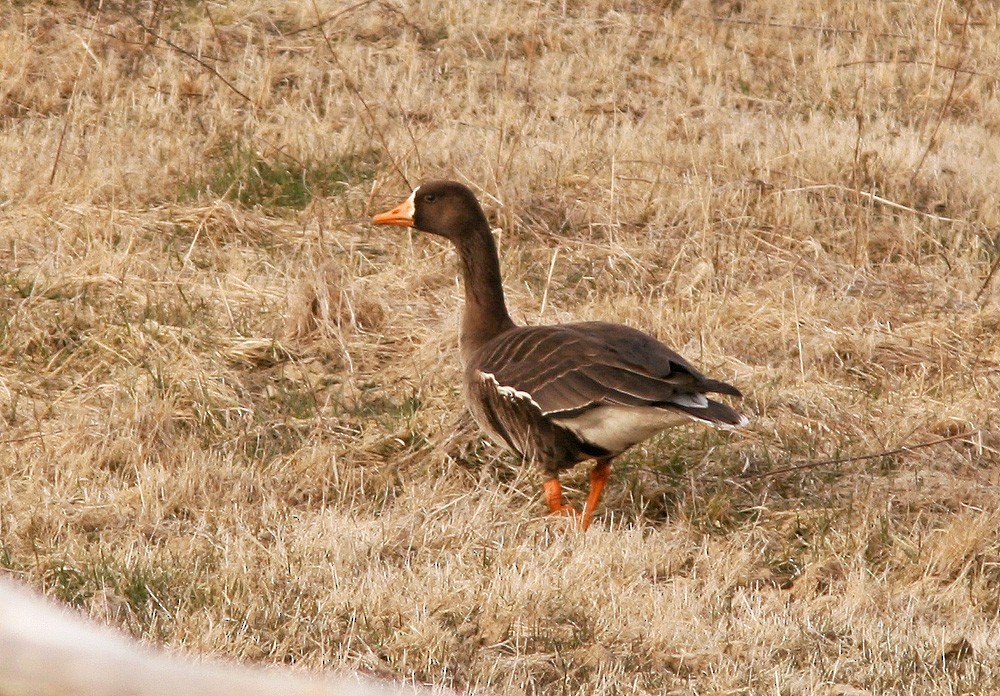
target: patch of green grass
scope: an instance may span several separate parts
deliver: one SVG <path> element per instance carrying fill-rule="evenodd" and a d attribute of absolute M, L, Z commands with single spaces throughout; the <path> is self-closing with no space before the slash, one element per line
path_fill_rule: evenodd
<path fill-rule="evenodd" d="M 314 198 L 335 195 L 353 184 L 371 179 L 377 170 L 378 157 L 372 149 L 354 152 L 330 159 L 297 159 L 277 153 L 263 153 L 254 148 L 238 143 L 228 143 L 219 149 L 218 156 L 213 162 L 206 177 L 190 182 L 180 190 L 179 198 L 183 201 L 196 199 L 204 195 L 215 197 L 221 196 L 249 207 L 299 210 L 305 208 Z"/>
<path fill-rule="evenodd" d="M 93 603 L 105 607 L 114 613 L 116 620 L 136 636 L 149 636 L 157 640 L 163 640 L 173 623 L 172 610 L 180 604 L 193 608 L 209 606 L 219 598 L 208 587 L 203 574 L 212 570 L 202 568 L 194 571 L 198 581 L 193 580 L 190 572 L 179 571 L 176 559 L 165 560 L 162 564 L 148 560 L 128 560 L 100 553 L 82 560 L 55 560 L 41 567 L 45 584 L 54 598 L 85 609 Z"/>
<path fill-rule="evenodd" d="M 64 562 L 51 565 L 46 574 L 56 597 L 68 603 L 81 606 L 97 593 L 106 590 L 110 591 L 126 600 L 133 611 L 139 616 L 144 616 L 152 612 L 154 606 L 171 593 L 172 575 L 143 563 L 122 563 L 115 560 L 101 558 L 77 565 Z"/>
<path fill-rule="evenodd" d="M 317 398 L 313 390 L 307 387 L 300 387 L 289 385 L 279 384 L 279 388 L 271 400 L 281 414 L 282 413 L 293 418 L 302 419 L 312 418 L 316 415 L 317 407 Z"/>
<path fill-rule="evenodd" d="M 23 299 L 30 297 L 35 287 L 35 281 L 22 277 L 18 272 L 5 274 L 3 277 L 2 285 L 11 291 L 17 296 Z"/>
<path fill-rule="evenodd" d="M 302 448 L 308 440 L 311 431 L 309 427 L 302 427 L 289 424 L 285 424 L 280 426 L 260 427 L 240 436 L 241 452 L 248 462 L 268 463 L 279 457 L 293 453 Z"/>
<path fill-rule="evenodd" d="M 390 430 L 401 424 L 410 422 L 422 405 L 422 398 L 419 390 L 413 390 L 408 396 L 396 397 L 386 394 L 382 386 L 377 383 L 373 382 L 360 385 L 358 397 L 349 403 L 340 404 L 343 413 L 358 417 L 374 420 Z"/>

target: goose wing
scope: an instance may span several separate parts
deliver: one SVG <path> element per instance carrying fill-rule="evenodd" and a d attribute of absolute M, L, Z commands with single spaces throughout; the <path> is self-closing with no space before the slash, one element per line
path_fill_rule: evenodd
<path fill-rule="evenodd" d="M 739 390 L 729 384 L 705 377 L 681 356 L 647 334 L 626 326 L 601 322 L 517 328 L 505 333 L 489 344 L 477 355 L 474 366 L 478 371 L 493 378 L 499 386 L 530 397 L 544 416 L 563 421 L 601 406 L 631 409 L 655 408 L 679 411 L 690 417 L 726 425 L 739 425 L 746 421 L 735 410 L 705 397 L 708 392 L 740 396 Z"/>

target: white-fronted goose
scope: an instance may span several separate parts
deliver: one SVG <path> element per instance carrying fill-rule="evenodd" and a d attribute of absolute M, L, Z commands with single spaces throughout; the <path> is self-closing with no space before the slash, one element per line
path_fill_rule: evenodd
<path fill-rule="evenodd" d="M 623 325 L 599 322 L 523 327 L 514 324 L 505 305 L 497 249 L 487 220 L 473 192 L 453 181 L 435 181 L 419 185 L 404 203 L 374 217 L 373 223 L 409 227 L 448 238 L 458 249 L 465 294 L 460 340 L 467 405 L 478 424 L 498 443 L 540 466 L 545 475 L 544 492 L 551 513 L 576 515 L 575 508 L 564 503 L 558 473 L 588 459 L 595 459 L 589 495 L 580 521 L 583 529 L 588 527 L 610 472 L 612 459 L 634 445 L 671 426 L 694 420 L 722 427 L 745 426 L 747 419 L 731 407 L 706 397 L 709 392 L 741 397 L 740 391 L 727 383 L 706 378 L 681 356 L 647 334 Z"/>

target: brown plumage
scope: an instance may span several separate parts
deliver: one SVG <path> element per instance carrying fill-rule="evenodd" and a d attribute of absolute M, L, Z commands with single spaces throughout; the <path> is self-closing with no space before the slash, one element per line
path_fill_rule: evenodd
<path fill-rule="evenodd" d="M 373 223 L 411 227 L 447 238 L 457 247 L 466 295 L 460 338 L 466 400 L 473 417 L 493 440 L 539 466 L 546 476 L 544 490 L 551 513 L 576 515 L 576 510 L 563 502 L 558 473 L 590 458 L 597 461 L 591 473 L 591 488 L 580 523 L 586 530 L 603 491 L 613 458 L 635 444 L 667 428 L 693 419 L 721 427 L 745 426 L 747 419 L 730 407 L 705 396 L 711 392 L 739 397 L 741 392 L 727 383 L 706 378 L 681 356 L 647 334 L 623 325 L 601 322 L 590 322 L 519 328 L 511 319 L 504 300 L 497 250 L 486 218 L 472 191 L 452 181 L 432 181 L 417 187 L 407 201 L 373 219 Z"/>

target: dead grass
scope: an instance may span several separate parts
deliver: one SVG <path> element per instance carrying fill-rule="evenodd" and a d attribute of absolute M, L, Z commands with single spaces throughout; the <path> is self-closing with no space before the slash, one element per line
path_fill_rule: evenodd
<path fill-rule="evenodd" d="M 1000 26 L 987 4 L 674 3 L 670 6 L 609 0 L 551 3 L 252 2 L 27 4 L 1 11 L 0 330 L 0 563 L 8 573 L 140 637 L 185 649 L 314 668 L 353 669 L 496 693 L 983 693 L 998 689 L 1000 545 L 997 528 L 1000 281 L 994 278 L 1000 222 Z M 744 436 L 684 428 L 638 447 L 620 460 L 595 527 L 584 537 L 543 516 L 536 476 L 484 442 L 461 414 L 456 341 L 460 295 L 451 250 L 425 237 L 371 229 L 366 220 L 425 177 L 453 176 L 477 188 L 497 227 L 512 312 L 524 322 L 611 318 L 651 331 L 743 390 L 754 425 Z M 766 474 L 820 460 L 860 457 L 967 433 L 935 446 Z"/>

